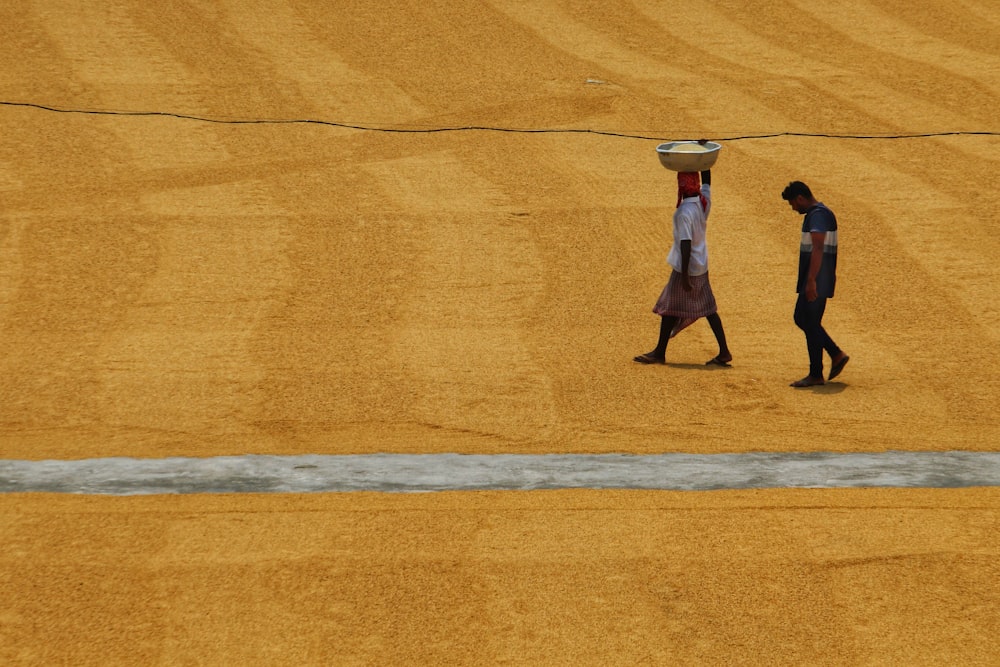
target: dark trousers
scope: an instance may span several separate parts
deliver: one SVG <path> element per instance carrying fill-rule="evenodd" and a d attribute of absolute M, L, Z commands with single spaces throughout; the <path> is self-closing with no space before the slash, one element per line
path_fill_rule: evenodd
<path fill-rule="evenodd" d="M 827 298 L 819 297 L 810 303 L 804 294 L 799 294 L 794 313 L 794 322 L 805 334 L 810 363 L 809 376 L 817 378 L 823 378 L 823 353 L 824 349 L 833 359 L 841 354 L 841 350 L 830 337 L 822 326 L 822 319 L 825 311 Z"/>

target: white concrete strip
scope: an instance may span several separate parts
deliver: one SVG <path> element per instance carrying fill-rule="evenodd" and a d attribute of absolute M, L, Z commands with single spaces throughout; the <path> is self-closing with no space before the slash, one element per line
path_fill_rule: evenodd
<path fill-rule="evenodd" d="M 1000 452 L 892 452 L 876 453 L 760 453 L 704 455 L 688 454 L 631 455 L 617 454 L 590 455 L 570 454 L 523 455 L 399 454 L 270 456 L 256 455 L 206 458 L 176 458 L 154 459 L 111 458 L 59 461 L 0 460 L 0 492 L 44 492 L 118 495 L 199 493 L 419 492 L 454 490 L 526 490 L 570 488 L 696 490 L 764 488 L 939 487 L 1000 486 Z"/>

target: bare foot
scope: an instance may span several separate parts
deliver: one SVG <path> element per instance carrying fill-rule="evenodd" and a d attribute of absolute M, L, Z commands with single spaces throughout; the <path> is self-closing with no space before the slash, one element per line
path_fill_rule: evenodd
<path fill-rule="evenodd" d="M 634 357 L 634 361 L 643 364 L 665 364 L 665 356 L 658 356 L 651 352 L 649 353 L 645 353 Z"/>
<path fill-rule="evenodd" d="M 828 380 L 832 380 L 840 374 L 850 359 L 850 357 L 844 353 L 841 353 L 838 358 L 833 361 L 829 375 Z"/>
<path fill-rule="evenodd" d="M 825 383 L 822 377 L 817 378 L 812 376 L 808 376 L 790 384 L 791 387 L 802 388 L 822 385 Z"/>

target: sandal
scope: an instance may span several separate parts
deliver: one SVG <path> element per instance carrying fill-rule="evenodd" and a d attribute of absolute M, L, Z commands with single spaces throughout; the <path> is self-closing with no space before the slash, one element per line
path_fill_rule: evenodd
<path fill-rule="evenodd" d="M 665 364 L 665 358 L 661 358 L 653 356 L 649 353 L 645 353 L 634 357 L 634 361 L 643 364 Z"/>

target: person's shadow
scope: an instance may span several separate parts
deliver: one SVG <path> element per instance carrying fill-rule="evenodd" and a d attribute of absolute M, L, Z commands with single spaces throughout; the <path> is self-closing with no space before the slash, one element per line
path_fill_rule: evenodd
<path fill-rule="evenodd" d="M 732 366 L 722 366 L 715 364 L 701 364 L 687 363 L 667 362 L 666 365 L 670 367 L 685 370 L 718 371 L 725 371 L 732 370 Z"/>
<path fill-rule="evenodd" d="M 825 394 L 838 394 L 844 391 L 849 386 L 845 383 L 837 381 L 832 382 L 828 382 L 822 385 L 818 385 L 807 388 L 814 393 Z"/>
<path fill-rule="evenodd" d="M 820 385 L 804 388 L 797 388 L 798 391 L 807 390 L 814 393 L 831 395 L 843 392 L 849 385 L 840 381 L 833 381 Z M 668 367 L 684 370 L 717 371 L 727 371 L 732 370 L 732 366 L 721 366 L 714 364 L 701 364 L 689 363 L 667 362 Z"/>

